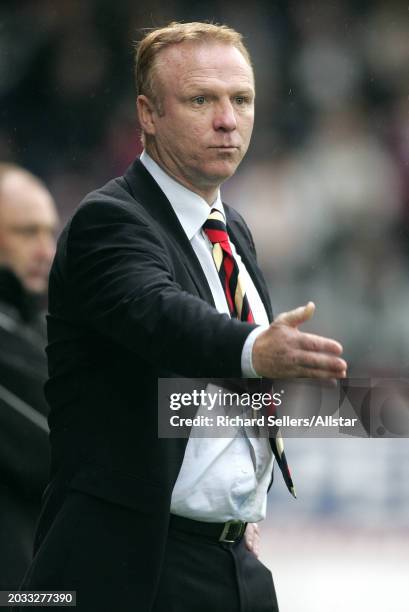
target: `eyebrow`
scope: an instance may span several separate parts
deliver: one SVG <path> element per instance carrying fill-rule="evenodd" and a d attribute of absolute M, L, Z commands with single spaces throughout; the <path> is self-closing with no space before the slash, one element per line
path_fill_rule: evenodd
<path fill-rule="evenodd" d="M 188 96 L 194 95 L 197 93 L 203 94 L 218 95 L 217 88 L 215 89 L 206 85 L 194 84 L 196 85 L 187 85 L 182 93 Z M 251 87 L 242 87 L 232 88 L 230 95 L 240 95 L 255 96 L 255 90 Z"/>

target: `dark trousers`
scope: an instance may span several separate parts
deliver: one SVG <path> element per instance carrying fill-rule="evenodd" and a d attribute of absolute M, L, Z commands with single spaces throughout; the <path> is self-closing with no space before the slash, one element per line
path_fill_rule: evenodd
<path fill-rule="evenodd" d="M 59 591 L 68 590 L 77 591 L 77 610 L 84 612 L 222 612 L 278 612 L 271 572 L 246 548 L 243 540 L 233 545 L 218 543 L 217 539 L 184 533 L 171 528 L 168 534 L 158 589 L 156 560 L 151 551 L 159 546 L 156 537 L 163 543 L 162 536 L 153 529 L 151 513 L 143 514 L 131 509 L 77 492 L 72 492 L 62 507 L 36 555 L 22 585 L 23 590 Z M 13 612 L 27 609 L 13 607 Z M 58 610 L 55 606 L 43 610 Z M 153 593 L 158 593 L 153 604 Z"/>
<path fill-rule="evenodd" d="M 183 532 L 172 528 L 169 533 L 166 551 L 158 593 L 153 612 L 278 612 L 278 606 L 271 572 L 247 549 L 243 539 L 233 544 L 223 544 L 206 536 Z"/>

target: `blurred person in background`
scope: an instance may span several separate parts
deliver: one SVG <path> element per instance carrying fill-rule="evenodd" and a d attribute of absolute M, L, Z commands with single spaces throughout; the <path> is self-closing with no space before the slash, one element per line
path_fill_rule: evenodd
<path fill-rule="evenodd" d="M 45 318 L 43 313 L 50 266 L 55 249 L 55 235 L 58 219 L 52 196 L 39 179 L 19 166 L 0 162 L 0 552 L 0 590 L 17 588 L 23 576 L 31 556 L 34 528 L 39 511 L 41 496 L 48 478 L 49 457 L 46 418 L 48 410 L 43 391 L 47 371 L 45 353 Z"/>

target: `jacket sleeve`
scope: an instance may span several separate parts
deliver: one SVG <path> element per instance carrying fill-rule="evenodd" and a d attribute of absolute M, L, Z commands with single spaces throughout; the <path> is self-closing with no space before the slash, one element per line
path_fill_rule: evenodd
<path fill-rule="evenodd" d="M 247 336 L 257 326 L 231 319 L 198 297 L 186 292 L 175 280 L 172 259 L 166 244 L 148 221 L 113 202 L 101 201 L 84 204 L 73 218 L 67 238 L 67 272 L 74 313 L 80 322 L 133 351 L 157 368 L 164 368 L 184 376 L 205 377 L 210 376 L 241 377 L 241 350 Z"/>

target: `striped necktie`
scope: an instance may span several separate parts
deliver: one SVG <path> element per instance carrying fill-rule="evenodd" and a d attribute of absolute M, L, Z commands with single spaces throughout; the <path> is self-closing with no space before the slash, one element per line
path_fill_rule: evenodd
<path fill-rule="evenodd" d="M 281 471 L 285 483 L 289 491 L 294 498 L 297 498 L 296 493 L 290 470 L 287 461 L 284 449 L 284 442 L 279 428 L 274 428 L 274 434 L 271 440 L 271 444 L 274 456 Z"/>
<path fill-rule="evenodd" d="M 207 220 L 203 226 L 204 231 L 212 244 L 212 251 L 213 257 L 226 298 L 231 317 L 247 322 L 254 323 L 254 318 L 245 291 L 243 280 L 237 263 L 232 253 L 224 217 L 222 213 L 213 208 Z"/>
<path fill-rule="evenodd" d="M 232 253 L 225 221 L 223 214 L 216 209 L 212 209 L 208 218 L 202 228 L 212 244 L 212 254 L 227 301 L 231 317 L 244 321 L 254 323 L 254 318 L 245 291 L 238 265 Z M 285 455 L 283 441 L 279 428 L 275 428 L 271 442 L 273 452 L 282 474 L 287 487 L 291 494 L 296 497 L 295 489 Z M 275 407 L 271 406 L 269 412 L 273 413 Z"/>

